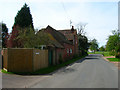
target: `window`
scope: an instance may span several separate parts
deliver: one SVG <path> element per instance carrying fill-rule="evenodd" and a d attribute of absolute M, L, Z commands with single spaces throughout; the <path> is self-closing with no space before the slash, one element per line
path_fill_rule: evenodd
<path fill-rule="evenodd" d="M 72 49 L 70 49 L 70 53 L 72 53 Z"/>
<path fill-rule="evenodd" d="M 67 53 L 69 53 L 69 49 L 67 47 Z"/>

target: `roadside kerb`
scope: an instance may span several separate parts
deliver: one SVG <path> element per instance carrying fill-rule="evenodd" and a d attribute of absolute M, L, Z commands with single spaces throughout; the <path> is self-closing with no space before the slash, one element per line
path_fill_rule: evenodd
<path fill-rule="evenodd" d="M 107 61 L 108 62 L 112 63 L 117 67 L 118 67 L 119 70 L 120 68 L 120 64 L 119 66 L 120 62 L 111 62 L 106 58 L 103 56 L 103 59 Z"/>

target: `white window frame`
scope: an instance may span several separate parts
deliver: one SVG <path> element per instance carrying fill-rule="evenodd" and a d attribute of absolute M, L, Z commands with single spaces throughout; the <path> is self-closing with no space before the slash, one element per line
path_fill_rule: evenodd
<path fill-rule="evenodd" d="M 69 48 L 67 48 L 67 53 L 69 53 Z"/>
<path fill-rule="evenodd" d="M 70 53 L 72 53 L 72 49 L 70 47 Z"/>

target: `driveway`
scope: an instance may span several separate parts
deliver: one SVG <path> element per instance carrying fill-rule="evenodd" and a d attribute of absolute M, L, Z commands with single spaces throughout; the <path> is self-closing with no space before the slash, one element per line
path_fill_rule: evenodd
<path fill-rule="evenodd" d="M 89 55 L 83 60 L 82 61 L 80 60 L 74 63 L 55 72 L 51 75 L 41 76 L 40 75 L 34 76 L 25 76 L 13 75 L 3 74 L 3 86 L 4 88 L 11 87 L 18 87 L 40 88 L 118 88 L 118 71 L 117 67 L 113 64 L 106 61 L 100 56 L 102 55 Z"/>

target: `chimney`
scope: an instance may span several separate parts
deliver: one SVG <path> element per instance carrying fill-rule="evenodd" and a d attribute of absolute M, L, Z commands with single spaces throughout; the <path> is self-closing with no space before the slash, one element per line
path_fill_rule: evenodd
<path fill-rule="evenodd" d="M 74 26 L 72 26 L 71 31 L 74 31 Z"/>

